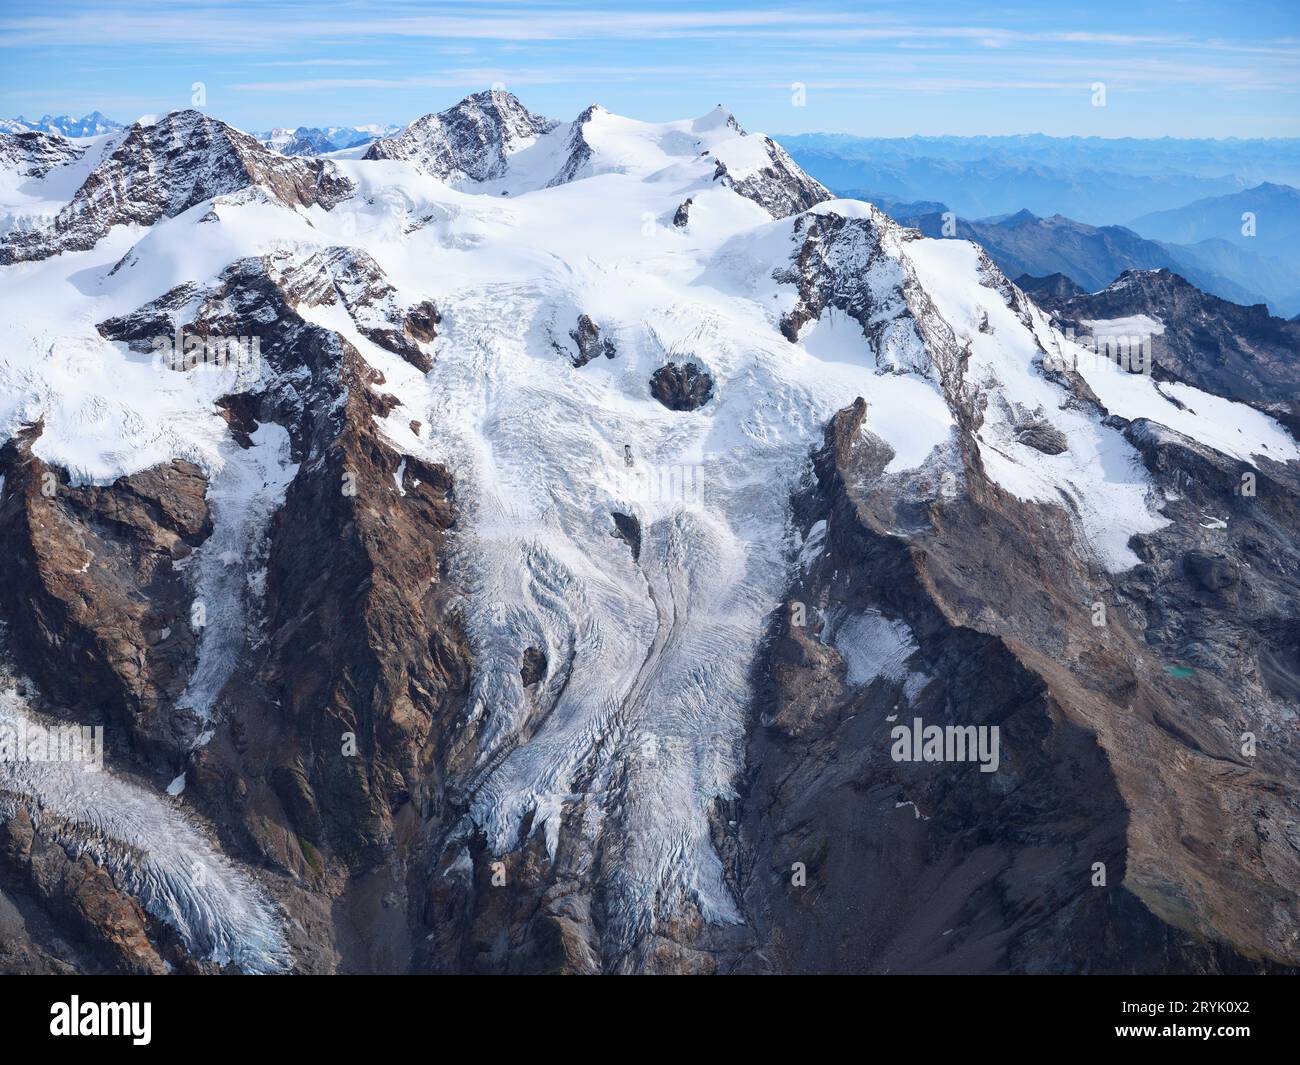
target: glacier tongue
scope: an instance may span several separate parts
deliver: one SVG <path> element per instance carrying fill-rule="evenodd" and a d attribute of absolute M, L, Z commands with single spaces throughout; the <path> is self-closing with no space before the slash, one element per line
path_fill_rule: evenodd
<path fill-rule="evenodd" d="M 541 325 L 569 302 L 549 285 L 520 284 L 443 299 L 444 330 L 429 378 L 431 447 L 456 473 L 463 532 L 459 550 L 470 582 L 463 602 L 476 668 L 468 715 L 484 718 L 484 748 L 471 814 L 497 854 L 513 849 L 528 818 L 554 852 L 562 822 L 585 797 L 600 811 L 592 853 L 603 855 L 597 875 L 608 891 L 611 946 L 623 950 L 690 896 L 711 921 L 739 920 L 708 834 L 713 800 L 733 797 L 732 782 L 740 769 L 749 700 L 748 671 L 770 611 L 783 595 L 787 570 L 786 501 L 831 404 L 790 378 L 784 341 L 749 307 L 724 313 L 707 291 L 650 313 L 655 329 L 621 328 L 617 359 L 578 368 L 548 350 Z M 646 383 L 667 349 L 689 346 L 725 376 L 726 394 L 691 414 L 669 411 L 650 398 Z M 544 652 L 549 672 L 535 690 L 525 690 L 520 669 L 527 648 Z M 615 535 L 614 512 L 635 517 L 642 533 L 639 558 Z"/>
<path fill-rule="evenodd" d="M 174 928 L 190 953 L 222 965 L 233 963 L 248 973 L 271 973 L 286 970 L 291 960 L 278 911 L 264 890 L 201 833 L 174 803 L 136 783 L 117 778 L 107 769 L 91 770 L 81 763 L 66 761 L 29 762 L 0 759 L 0 815 L 6 818 L 25 806 L 35 822 L 72 853 L 86 853 L 108 868 L 118 886 L 138 898 L 148 912 Z M 0 729 L 17 730 L 27 725 L 52 726 L 33 712 L 7 669 L 0 667 Z"/>

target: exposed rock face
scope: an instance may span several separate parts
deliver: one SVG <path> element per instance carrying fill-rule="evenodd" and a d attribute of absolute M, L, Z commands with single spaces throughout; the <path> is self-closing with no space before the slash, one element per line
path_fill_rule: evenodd
<path fill-rule="evenodd" d="M 97 327 L 106 338 L 128 342 L 141 351 L 149 351 L 156 338 L 173 336 L 177 331 L 202 337 L 257 335 L 262 352 L 273 355 L 293 348 L 297 338 L 293 330 L 285 337 L 284 316 L 306 328 L 292 311 L 299 306 L 316 308 L 340 305 L 348 312 L 359 334 L 426 372 L 433 366 L 431 356 L 421 347 L 434 341 L 441 317 L 432 299 L 404 307 L 396 298 L 396 291 L 372 258 L 358 249 L 334 247 L 306 258 L 286 255 L 239 261 L 226 270 L 218 284 L 205 290 L 193 284 L 177 287 L 128 316 L 106 320 Z"/>
<path fill-rule="evenodd" d="M 253 400 L 256 418 L 281 420 L 310 464 L 293 483 L 273 529 L 267 567 L 267 625 L 276 634 L 257 689 L 268 694 L 252 708 L 247 729 L 264 734 L 276 756 L 236 773 L 219 767 L 224 753 L 208 747 L 199 758 L 200 786 L 246 791 L 241 774 L 263 775 L 300 839 L 313 849 L 327 848 L 356 862 L 372 862 L 400 809 L 421 791 L 418 767 L 438 701 L 463 683 L 463 663 L 427 635 L 440 624 L 425 616 L 441 598 L 438 583 L 441 533 L 451 524 L 451 486 L 445 472 L 410 457 L 403 467 L 402 495 L 393 491 L 398 459 L 377 435 L 373 422 L 389 408 L 370 388 L 377 378 L 348 341 L 300 319 L 294 308 L 344 304 L 361 331 L 403 355 L 400 311 L 388 305 L 393 292 L 371 259 L 345 248 L 305 259 L 241 260 L 228 270 L 217 288 L 201 295 L 191 291 L 169 293 L 130 318 L 103 323 L 102 331 L 119 340 L 138 341 L 179 328 L 204 335 L 239 328 L 238 322 L 274 320 L 262 353 L 274 372 L 273 384 Z M 437 317 L 430 304 L 405 315 L 407 330 L 426 337 Z M 267 839 L 271 860 L 290 866 L 303 862 L 296 842 L 290 855 Z M 346 732 L 355 738 L 356 756 L 342 756 Z M 267 814 L 239 802 L 259 823 Z M 176 320 L 181 307 L 196 315 L 190 322 Z M 219 803 L 231 802 L 231 793 L 213 797 Z"/>
<path fill-rule="evenodd" d="M 1252 497 L 1241 492 L 1241 467 L 1224 456 L 1149 422 L 1135 421 L 1124 432 L 1140 450 L 1153 476 L 1175 500 L 1167 510 L 1175 522 L 1146 539 L 1139 554 L 1146 560 L 1118 582 L 1121 596 L 1147 619 L 1144 642 L 1166 667 L 1177 663 L 1194 670 L 1195 682 L 1161 684 L 1164 704 L 1151 706 L 1154 726 L 1200 758 L 1229 762 L 1231 783 L 1218 792 L 1221 813 L 1198 816 L 1192 837 L 1204 832 L 1213 842 L 1175 848 L 1158 832 L 1175 833 L 1167 818 L 1155 818 L 1138 844 L 1145 860 L 1162 871 L 1142 896 L 1157 914 L 1178 926 L 1219 927 L 1245 954 L 1296 964 L 1297 933 L 1278 916 L 1274 884 L 1300 859 L 1290 828 L 1280 833 L 1292 841 L 1281 847 L 1277 829 L 1291 823 L 1282 783 L 1297 747 L 1279 726 L 1286 705 L 1296 698 L 1297 635 L 1285 605 L 1295 593 L 1297 550 L 1293 537 L 1278 535 L 1300 519 L 1300 485 L 1293 465 L 1260 464 L 1260 492 Z M 1259 899 L 1261 932 L 1248 931 L 1227 895 L 1238 891 Z M 1187 880 L 1206 877 L 1200 887 L 1169 891 L 1166 879 Z M 1248 736 L 1269 736 L 1267 753 L 1254 758 Z M 1228 515 L 1227 529 L 1217 531 L 1203 516 L 1213 510 Z M 1195 551 L 1179 582 L 1177 560 Z M 1170 779 L 1170 787 L 1184 792 L 1193 782 Z M 1209 594 L 1184 594 L 1185 581 Z"/>
<path fill-rule="evenodd" d="M 112 723 L 112 736 L 125 736 L 137 751 L 157 759 L 194 738 L 197 724 L 171 712 L 193 662 L 195 643 L 189 620 L 189 591 L 176 566 L 210 533 L 204 474 L 192 464 L 180 461 L 141 472 L 107 487 L 70 485 L 64 471 L 49 468 L 30 452 L 31 435 L 12 440 L 0 455 L 5 480 L 0 506 L 0 543 L 3 547 L 2 603 L 11 622 L 13 648 L 23 668 L 83 720 Z"/>
<path fill-rule="evenodd" d="M 713 390 L 713 380 L 708 372 L 692 362 L 682 363 L 670 362 L 655 371 L 651 378 L 650 387 L 652 396 L 670 410 L 685 411 L 697 410 L 710 400 Z"/>
<path fill-rule="evenodd" d="M 864 403 L 837 417 L 816 462 L 817 482 L 797 508 L 803 522 L 827 521 L 826 546 L 778 616 L 771 658 L 764 668 L 740 851 L 740 870 L 759 944 L 740 966 L 761 971 L 1110 971 L 1147 970 L 1244 971 L 1297 961 L 1296 943 L 1275 906 L 1298 852 L 1269 844 L 1288 804 L 1275 789 L 1280 762 L 1243 760 L 1237 746 L 1241 677 L 1227 665 L 1233 653 L 1269 656 L 1270 626 L 1165 586 L 1159 614 L 1152 614 L 1155 572 L 1166 573 L 1181 553 L 1162 531 L 1144 547 L 1150 561 L 1108 590 L 1074 563 L 1058 568 L 1048 580 L 1027 577 L 1030 556 L 1065 558 L 1068 533 L 1058 520 L 977 483 L 979 469 L 968 466 L 970 497 L 932 503 L 924 525 L 903 543 L 891 532 L 897 520 L 881 469 L 889 454 L 860 429 Z M 890 722 L 915 718 L 1000 725 L 1002 765 L 1014 786 L 988 788 L 972 764 L 895 762 L 888 755 Z M 856 689 L 821 619 L 875 610 L 905 634 L 898 671 Z M 1173 684 L 1159 663 L 1174 652 L 1173 633 L 1212 623 L 1235 651 L 1195 641 L 1212 674 L 1190 691 Z M 1273 931 L 1246 931 L 1231 899 L 1243 892 L 1258 900 Z M 1100 631 L 1087 623 L 1087 602 L 1117 595 L 1121 604 Z M 1151 469 L 1176 480 L 1190 470 L 1160 444 Z M 1181 756 L 1224 767 L 1226 776 L 1184 775 L 1172 767 Z M 1218 864 L 1237 845 L 1224 835 L 1228 824 L 1253 840 L 1239 866 Z M 1221 587 L 1224 558 L 1187 566 Z M 1189 811 L 1212 790 L 1218 799 L 1196 817 L 1171 818 L 1171 807 Z M 1089 887 L 1095 862 L 1104 862 L 1111 891 Z M 1247 541 L 1272 517 L 1261 507 L 1248 520 Z M 1278 704 L 1255 723 L 1277 737 Z M 1261 577 L 1261 591 L 1291 566 L 1284 561 Z M 891 871 L 915 859 L 915 872 L 898 882 Z M 1294 489 L 1285 490 L 1274 505 L 1295 507 Z M 795 862 L 803 863 L 807 882 L 791 883 Z M 866 914 L 857 905 L 864 890 L 875 900 Z M 998 601 L 996 615 L 979 605 Z"/>
<path fill-rule="evenodd" d="M 467 181 L 481 182 L 505 176 L 508 154 L 557 126 L 556 122 L 531 113 L 511 93 L 493 90 L 472 95 L 446 111 L 425 116 L 413 123 L 396 138 L 377 140 L 366 153 L 366 159 L 396 159 L 410 162 L 426 173 L 448 182 Z"/>
<path fill-rule="evenodd" d="M 1194 550 L 1184 555 L 1184 568 L 1206 591 L 1217 592 L 1235 585 L 1239 579 L 1239 567 L 1226 553 Z"/>
<path fill-rule="evenodd" d="M 897 255 L 897 249 L 910 239 L 907 233 L 873 207 L 866 217 L 850 218 L 835 214 L 806 213 L 795 222 L 794 236 L 798 246 L 789 265 L 773 273 L 776 280 L 796 286 L 799 301 L 780 321 L 780 330 L 792 343 L 798 339 L 804 326 L 834 307 L 858 322 L 873 347 L 879 365 L 899 370 L 924 370 L 933 364 L 946 383 L 959 378 L 963 354 L 949 326 L 935 311 L 931 301 L 908 264 Z"/>
<path fill-rule="evenodd" d="M 54 168 L 76 160 L 84 154 L 84 150 L 62 137 L 38 132 L 29 132 L 0 137 L 0 170 L 12 170 L 22 178 L 41 178 Z"/>
<path fill-rule="evenodd" d="M 568 333 L 577 348 L 577 355 L 572 358 L 573 365 L 580 367 L 601 356 L 611 360 L 617 356 L 617 347 L 610 338 L 601 336 L 600 329 L 587 314 L 581 314 L 578 319 L 576 328 Z"/>
<path fill-rule="evenodd" d="M 411 826 L 445 814 L 441 787 L 432 792 L 425 768 L 447 727 L 441 700 L 462 698 L 468 667 L 442 582 L 443 534 L 452 521 L 450 480 L 445 471 L 412 457 L 400 461 L 375 428 L 391 404 L 372 389 L 379 379 L 345 338 L 304 321 L 295 309 L 342 304 L 362 334 L 403 356 L 436 336 L 437 310 L 430 301 L 403 309 L 372 259 L 346 248 L 318 255 L 239 260 L 212 286 L 182 285 L 132 314 L 100 324 L 102 334 L 148 351 L 154 338 L 181 332 L 202 336 L 262 332 L 265 371 L 227 404 L 233 436 L 244 443 L 261 420 L 283 423 L 310 467 L 295 481 L 271 531 L 264 579 L 266 628 L 276 639 L 245 651 L 220 704 L 226 728 L 194 749 L 200 722 L 173 707 L 194 664 L 195 640 L 189 624 L 191 586 L 172 563 L 202 544 L 211 531 L 201 472 L 186 464 L 154 468 L 105 488 L 68 486 L 63 472 L 45 469 L 22 437 L 5 451 L 6 556 L 13 571 L 4 583 L 21 663 L 75 720 L 103 720 L 126 727 L 134 750 L 159 765 L 187 764 L 189 789 L 246 853 L 277 869 L 306 920 L 324 898 L 341 895 L 349 917 L 330 933 L 315 932 L 300 948 L 304 968 L 405 969 L 422 912 L 392 911 L 381 899 L 402 888 L 400 868 L 419 838 Z M 60 887 L 53 880 L 25 888 L 58 913 Z M 458 755 L 438 755 L 449 775 Z M 133 968 L 122 956 L 109 967 Z M 472 752 L 472 733 L 458 738 Z"/>
<path fill-rule="evenodd" d="M 441 540 L 451 520 L 451 485 L 445 473 L 408 458 L 403 477 L 404 496 L 391 490 L 397 460 L 379 445 L 369 422 L 377 409 L 359 388 L 349 388 L 342 427 L 304 478 L 296 480 L 276 521 L 268 567 L 268 628 L 275 633 L 259 678 L 271 701 L 280 703 L 272 721 L 283 733 L 271 748 L 270 781 L 300 835 L 318 848 L 327 848 L 361 869 L 377 863 L 399 817 L 423 810 L 436 800 L 420 768 L 441 727 L 442 703 L 461 693 L 465 682 L 464 653 L 448 623 L 440 575 Z M 345 381 L 357 372 L 349 353 L 343 369 Z M 356 755 L 344 756 L 348 733 L 356 739 Z M 331 665 L 325 671 L 307 664 L 323 658 Z"/>
<path fill-rule="evenodd" d="M 73 858 L 38 832 L 26 810 L 20 810 L 0 825 L 0 883 L 15 893 L 52 900 L 54 915 L 78 931 L 93 959 L 87 957 L 82 967 L 142 974 L 162 974 L 165 965 L 149 938 L 148 918 L 138 902 L 118 889 L 109 874 L 86 854 Z M 28 949 L 40 950 L 38 943 L 43 937 L 38 930 L 35 943 L 28 942 Z M 6 949 L 12 949 L 13 940 L 6 937 Z"/>
<path fill-rule="evenodd" d="M 1081 891 L 1092 859 L 1122 866 L 1124 811 L 1092 736 L 1066 719 L 1044 683 L 1001 639 L 964 626 L 946 610 L 941 592 L 953 575 L 931 546 L 908 546 L 884 534 L 864 486 L 879 482 L 887 452 L 860 431 L 866 405 L 860 400 L 828 428 L 826 446 L 816 459 L 817 485 L 800 504 L 802 521 L 825 520 L 829 527 L 825 548 L 779 614 L 772 656 L 764 672 L 750 762 L 757 769 L 745 803 L 742 849 L 754 848 L 745 891 L 760 945 L 742 967 L 802 971 L 984 971 L 1030 964 L 1067 967 L 1066 954 L 1087 942 L 1084 927 L 1107 905 L 1108 895 Z M 1001 727 L 1003 751 L 1043 750 L 1043 755 L 998 771 L 1015 777 L 1012 788 L 989 788 L 975 765 L 897 763 L 889 757 L 891 723 L 915 718 Z M 855 686 L 819 618 L 874 611 L 902 632 L 906 666 L 862 688 Z M 1031 870 L 1055 870 L 1060 882 L 1016 885 Z M 848 916 L 864 889 L 875 900 L 869 912 Z M 936 530 L 975 517 L 933 514 Z M 900 882 L 884 870 L 915 861 Z M 806 869 L 806 884 L 791 884 L 795 861 Z"/>
<path fill-rule="evenodd" d="M 0 243 L 0 264 L 42 258 L 66 250 L 91 249 L 115 224 L 151 225 L 162 218 L 174 216 L 212 197 L 235 192 L 255 185 L 284 205 L 303 208 L 318 204 L 327 210 L 352 193 L 352 186 L 331 163 L 318 160 L 289 159 L 272 152 L 251 137 L 197 111 L 173 112 L 153 125 L 135 124 L 116 140 L 114 150 L 96 165 L 69 204 L 58 213 L 48 231 L 14 234 Z"/>
<path fill-rule="evenodd" d="M 581 113 L 571 125 L 562 154 L 564 161 L 554 175 L 547 183 L 547 187 L 554 187 L 576 180 L 590 169 L 595 152 L 587 138 L 586 129 L 598 112 L 604 111 L 597 105 L 591 105 Z"/>
<path fill-rule="evenodd" d="M 816 204 L 833 198 L 830 192 L 800 169 L 783 149 L 769 137 L 763 137 L 764 148 L 770 163 L 738 180 L 721 159 L 717 161 L 714 179 L 761 206 L 776 218 L 783 218 L 807 210 Z M 743 134 L 732 118 L 730 123 Z"/>
<path fill-rule="evenodd" d="M 368 254 L 353 248 L 333 248 L 321 259 L 320 268 L 326 272 L 338 297 L 353 319 L 363 336 L 404 359 L 425 373 L 432 367 L 432 358 L 422 349 L 421 344 L 430 344 L 436 337 L 440 316 L 434 303 L 429 299 L 405 309 L 398 305 L 395 291 L 378 265 Z M 334 301 L 328 293 L 315 296 L 315 305 L 328 305 Z"/>
<path fill-rule="evenodd" d="M 1126 271 L 1111 284 L 1097 293 L 1031 293 L 1039 303 L 1080 334 L 1090 332 L 1086 322 L 1146 317 L 1158 324 L 1150 338 L 1154 372 L 1168 380 L 1178 380 L 1215 393 L 1251 402 L 1293 402 L 1300 398 L 1300 325 L 1271 315 L 1262 303 L 1247 308 L 1202 291 L 1175 273 L 1166 270 Z"/>

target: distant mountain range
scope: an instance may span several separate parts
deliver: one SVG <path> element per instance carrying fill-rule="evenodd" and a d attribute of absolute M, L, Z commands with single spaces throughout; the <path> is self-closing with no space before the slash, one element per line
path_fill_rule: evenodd
<path fill-rule="evenodd" d="M 373 124 L 360 126 L 301 127 L 295 129 L 279 128 L 254 134 L 266 147 L 288 156 L 316 156 L 366 145 L 379 138 L 391 136 L 401 130 L 402 126 Z"/>
<path fill-rule="evenodd" d="M 1061 214 L 1095 225 L 1129 223 L 1135 216 L 1175 208 L 1202 198 L 1229 195 L 1268 181 L 1300 186 L 1300 139 L 1244 140 L 1061 138 L 1043 136 L 867 138 L 821 133 L 775 137 L 803 169 L 837 193 L 865 192 L 870 200 L 941 200 L 961 215 L 979 218 L 1027 209 L 1039 215 Z"/>
<path fill-rule="evenodd" d="M 267 147 L 283 155 L 296 156 L 314 156 L 361 146 L 399 132 L 403 127 L 391 123 L 353 126 L 277 128 L 251 134 Z M 0 119 L 0 134 L 15 134 L 27 132 L 39 132 L 73 138 L 98 136 L 119 131 L 127 127 L 95 110 L 84 117 L 43 115 L 40 119 L 29 120 L 20 115 L 13 119 Z"/>
<path fill-rule="evenodd" d="M 1229 277 L 1248 288 L 1259 291 L 1287 315 L 1300 310 L 1300 188 L 1268 182 L 1233 194 L 1201 199 L 1181 207 L 1137 217 L 1130 227 L 1148 238 L 1181 245 L 1180 257 Z"/>
<path fill-rule="evenodd" d="M 1149 238 L 1184 244 L 1213 240 L 1225 241 L 1255 251 L 1284 252 L 1295 248 L 1300 241 L 1300 189 L 1275 183 L 1262 183 L 1256 187 L 1231 194 L 1201 199 L 1178 208 L 1150 213 L 1131 221 L 1131 227 Z"/>
<path fill-rule="evenodd" d="M 866 138 L 837 134 L 810 134 L 779 138 L 797 164 L 836 195 L 873 202 L 896 219 L 931 236 L 953 235 L 978 241 L 1008 274 L 1048 275 L 1059 272 L 1090 292 L 1102 288 L 1125 270 L 1171 269 L 1206 291 L 1240 304 L 1266 303 L 1273 312 L 1289 316 L 1300 310 L 1300 190 L 1279 181 L 1300 181 L 1300 139 L 1219 140 L 1056 138 L 1046 136 Z M 369 152 L 377 142 L 391 140 L 404 126 L 374 125 L 277 128 L 251 134 L 266 147 L 283 156 L 308 157 Z M 0 120 L 0 133 L 37 131 L 78 138 L 118 131 L 124 127 L 96 111 L 82 118 L 47 115 L 38 120 Z M 950 210 L 959 216 L 955 233 L 943 233 L 943 215 Z M 1243 233 L 1243 215 L 1253 214 L 1254 228 Z"/>
<path fill-rule="evenodd" d="M 1267 304 L 1273 312 L 1288 316 L 1300 310 L 1300 284 L 1296 270 L 1276 255 L 1258 256 L 1246 247 L 1215 238 L 1188 246 L 1149 239 L 1124 226 L 1093 226 L 1056 214 L 1042 218 L 1025 209 L 1006 217 L 969 220 L 959 217 L 945 234 L 945 206 L 931 202 L 911 204 L 887 201 L 882 207 L 897 220 L 932 237 L 954 236 L 979 242 L 1008 276 L 1063 274 L 1087 292 L 1103 288 L 1126 270 L 1172 270 L 1207 292 L 1240 305 Z"/>
<path fill-rule="evenodd" d="M 14 119 L 0 119 L 0 134 L 10 134 L 26 132 L 38 132 L 58 134 L 67 137 L 87 137 L 101 135 L 123 129 L 123 125 L 108 118 L 99 112 L 95 111 L 80 118 L 64 115 L 57 116 L 45 115 L 35 120 L 27 120 L 21 115 Z"/>

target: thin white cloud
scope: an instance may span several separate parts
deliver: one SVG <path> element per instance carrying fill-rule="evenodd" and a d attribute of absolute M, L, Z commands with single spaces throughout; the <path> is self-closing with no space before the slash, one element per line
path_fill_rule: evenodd
<path fill-rule="evenodd" d="M 310 59 L 263 61 L 253 64 L 257 66 L 290 68 L 295 67 L 307 68 L 320 67 L 356 67 L 361 68 L 393 65 L 393 61 L 389 59 L 361 58 L 318 58 Z"/>
<path fill-rule="evenodd" d="M 933 25 L 856 11 L 815 11 L 796 6 L 754 9 L 624 9 L 616 11 L 561 7 L 538 9 L 536 4 L 502 7 L 476 4 L 473 15 L 457 13 L 410 14 L 392 3 L 372 6 L 321 2 L 312 6 L 310 15 L 292 14 L 276 3 L 245 10 L 196 8 L 179 17 L 168 8 L 96 6 L 92 11 L 56 16 L 32 16 L 0 20 L 0 46 L 97 45 L 116 40 L 141 45 L 188 44 L 209 50 L 235 47 L 253 50 L 280 47 L 285 39 L 299 42 L 401 38 L 494 41 L 536 41 L 742 37 L 798 39 L 904 41 L 966 40 L 983 46 L 1046 43 L 1233 50 L 1241 45 L 1222 40 L 1199 40 L 1187 34 L 1133 34 L 1089 31 L 1021 30 L 979 25 Z M 1278 54 L 1300 55 L 1283 47 Z"/>

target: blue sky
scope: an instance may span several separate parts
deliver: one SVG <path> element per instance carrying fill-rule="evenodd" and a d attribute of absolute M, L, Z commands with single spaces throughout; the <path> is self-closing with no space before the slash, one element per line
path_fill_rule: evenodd
<path fill-rule="evenodd" d="M 1153 0 L 984 4 L 977 2 L 767 3 L 552 0 L 476 0 L 472 3 L 324 0 L 307 3 L 136 0 L 132 3 L 5 0 L 0 9 L 0 116 L 101 111 L 122 121 L 190 105 L 193 82 L 205 84 L 207 111 L 242 128 L 408 121 L 492 84 L 502 84 L 540 114 L 569 119 L 592 101 L 639 119 L 692 117 L 724 102 L 748 128 L 777 133 L 828 131 L 866 135 L 1044 133 L 1113 136 L 1300 136 L 1300 0 Z M 1106 107 L 1092 106 L 1095 82 L 1106 85 Z M 795 83 L 805 86 L 804 106 L 795 106 Z"/>

